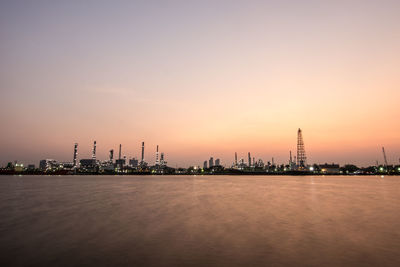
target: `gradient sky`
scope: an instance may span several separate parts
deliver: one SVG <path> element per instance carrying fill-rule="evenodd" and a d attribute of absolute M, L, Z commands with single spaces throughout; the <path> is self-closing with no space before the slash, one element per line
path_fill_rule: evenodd
<path fill-rule="evenodd" d="M 383 161 L 381 147 L 386 147 L 389 163 L 399 163 L 400 154 L 400 1 L 316 1 L 97 1 L 1 1 L 0 6 L 0 138 L 0 165 L 16 160 L 37 165 L 40 159 L 51 158 L 71 162 L 74 142 L 79 142 L 79 158 L 90 157 L 93 139 L 98 141 L 98 159 L 106 159 L 109 149 L 123 145 L 123 155 L 139 157 L 141 141 L 146 141 L 146 160 L 153 163 L 155 147 L 158 143 L 170 166 L 200 165 L 211 156 L 221 158 L 222 164 L 230 165 L 236 150 L 241 158 L 249 151 L 257 158 L 270 160 L 273 156 L 278 163 L 287 163 L 289 150 L 295 152 L 297 129 L 302 128 L 308 161 L 319 163 L 331 162 L 370 165 Z"/>

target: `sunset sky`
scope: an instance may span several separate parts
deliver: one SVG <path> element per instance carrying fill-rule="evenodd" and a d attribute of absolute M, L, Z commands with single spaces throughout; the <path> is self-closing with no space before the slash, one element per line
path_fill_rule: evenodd
<path fill-rule="evenodd" d="M 211 156 L 221 159 L 223 165 L 231 165 L 235 151 L 245 159 L 248 152 L 266 162 L 273 157 L 277 163 L 287 163 L 290 149 L 295 154 L 298 128 L 302 128 L 308 163 L 352 163 L 362 166 L 383 162 L 381 147 L 385 146 L 389 163 L 400 163 L 400 1 L 339 1 L 217 1 L 28 1 L 2 0 L 0 4 L 0 152 L 0 166 L 14 160 L 38 165 L 40 159 L 51 158 L 71 162 L 74 142 L 79 143 L 79 158 L 89 158 L 93 141 L 97 141 L 98 159 L 107 159 L 109 149 L 117 150 L 120 142 L 126 157 L 139 157 L 141 141 L 146 143 L 146 160 L 153 164 L 156 144 L 163 151 L 170 166 L 200 165 Z"/>

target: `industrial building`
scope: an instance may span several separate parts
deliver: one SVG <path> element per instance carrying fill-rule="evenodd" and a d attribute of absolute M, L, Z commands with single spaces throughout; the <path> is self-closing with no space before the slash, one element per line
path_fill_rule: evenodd
<path fill-rule="evenodd" d="M 39 169 L 43 171 L 47 171 L 53 169 L 55 169 L 59 167 L 59 165 L 57 161 L 53 159 L 43 159 L 45 160 L 41 160 L 39 164 Z"/>
<path fill-rule="evenodd" d="M 208 166 L 209 164 L 209 168 L 212 168 L 214 165 L 214 161 L 213 157 L 210 157 L 209 162 Z"/>
<path fill-rule="evenodd" d="M 319 167 L 321 173 L 326 174 L 339 174 L 340 172 L 340 165 L 338 164 L 333 164 L 335 163 L 330 164 L 324 163 L 326 164 L 320 164 Z"/>

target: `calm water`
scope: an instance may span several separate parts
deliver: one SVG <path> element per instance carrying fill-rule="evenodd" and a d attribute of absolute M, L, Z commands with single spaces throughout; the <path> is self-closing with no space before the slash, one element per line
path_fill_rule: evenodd
<path fill-rule="evenodd" d="M 142 176 L 117 177 L 113 176 L 54 177 L 48 176 L 0 176 L 0 266 L 201 266 L 373 266 L 400 266 L 400 177 L 348 177 L 198 176 Z"/>

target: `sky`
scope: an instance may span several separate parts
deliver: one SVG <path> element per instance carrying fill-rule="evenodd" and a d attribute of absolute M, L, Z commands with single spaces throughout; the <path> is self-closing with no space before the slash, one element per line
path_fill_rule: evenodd
<path fill-rule="evenodd" d="M 208 0 L 198 1 L 77 1 L 38 1 L 1 0 L 0 5 L 0 166 L 12 161 L 38 164 L 40 159 L 51 158 L 63 161 L 72 161 L 74 142 L 79 143 L 78 158 L 90 158 L 92 144 L 96 139 L 98 159 L 107 159 L 109 149 L 117 150 L 122 143 L 122 154 L 128 158 L 140 156 L 141 142 L 146 142 L 145 159 L 150 163 L 154 162 L 157 143 L 171 167 L 198 165 L 212 156 L 228 167 L 233 161 L 235 152 L 246 160 L 248 151 L 257 159 L 287 163 L 290 149 L 295 154 L 298 128 L 302 129 L 308 163 L 352 163 L 361 166 L 374 165 L 376 161 L 383 162 L 381 148 L 385 147 L 389 163 L 398 165 L 400 157 L 400 1 L 337 0 L 333 1 L 236 1 Z"/>

